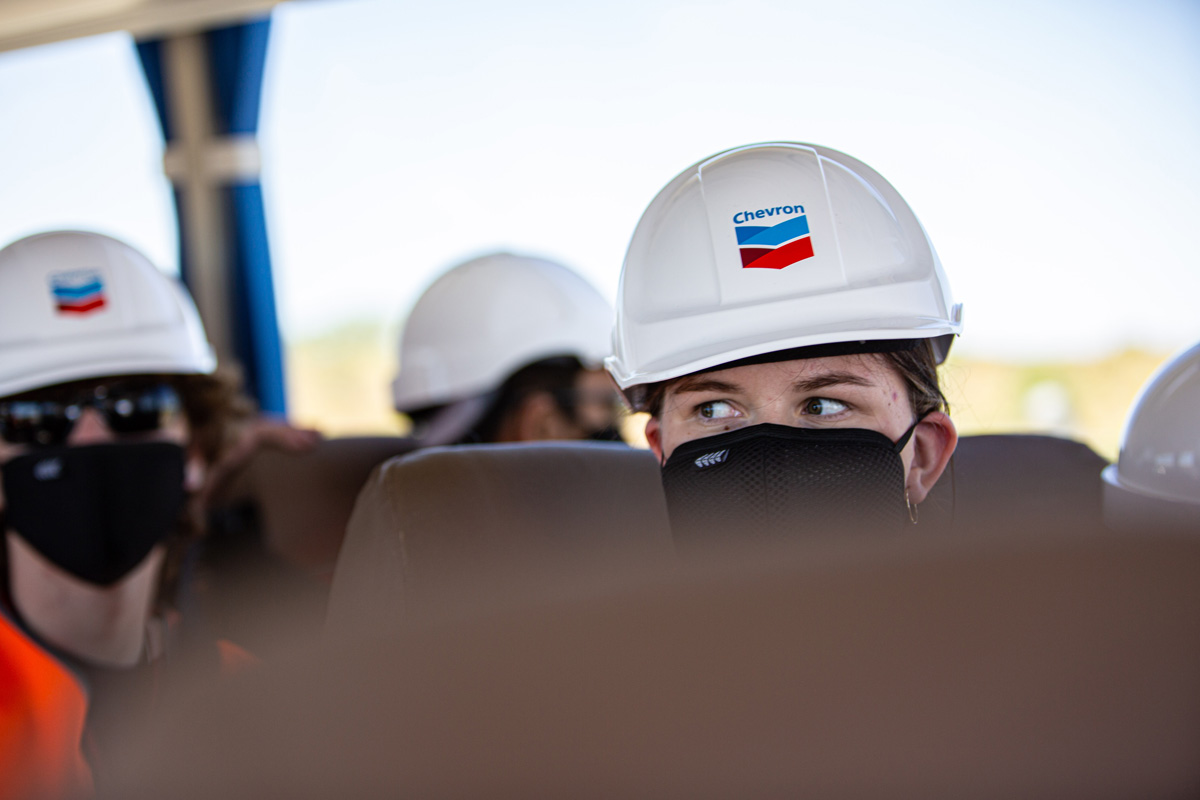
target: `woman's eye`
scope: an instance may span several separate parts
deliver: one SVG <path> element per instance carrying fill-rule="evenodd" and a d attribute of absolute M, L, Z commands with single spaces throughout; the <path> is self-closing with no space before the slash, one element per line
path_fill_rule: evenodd
<path fill-rule="evenodd" d="M 812 398 L 805 403 L 804 408 L 804 413 L 808 415 L 817 416 L 825 416 L 834 415 L 847 410 L 847 406 L 839 401 L 827 398 Z"/>
<path fill-rule="evenodd" d="M 735 416 L 736 412 L 732 405 L 725 401 L 711 401 L 700 404 L 697 408 L 698 413 L 702 418 L 709 419 L 722 419 Z"/>

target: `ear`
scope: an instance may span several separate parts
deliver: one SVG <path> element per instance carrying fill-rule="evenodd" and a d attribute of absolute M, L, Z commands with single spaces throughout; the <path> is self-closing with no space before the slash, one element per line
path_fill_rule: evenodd
<path fill-rule="evenodd" d="M 946 414 L 941 412 L 932 412 L 917 425 L 913 435 L 913 454 L 906 482 L 906 488 L 910 501 L 914 504 L 922 503 L 946 468 L 957 444 L 958 436 L 954 424 Z"/>
<path fill-rule="evenodd" d="M 646 423 L 645 432 L 645 437 L 652 451 L 661 465 L 663 462 L 663 454 L 661 438 L 661 426 L 658 418 L 651 416 Z"/>

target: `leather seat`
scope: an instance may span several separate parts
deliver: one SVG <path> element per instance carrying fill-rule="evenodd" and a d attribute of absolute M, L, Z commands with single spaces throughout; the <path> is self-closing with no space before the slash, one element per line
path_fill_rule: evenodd
<path fill-rule="evenodd" d="M 440 593 L 440 584 L 470 574 L 474 582 L 492 583 L 496 596 L 517 592 L 530 573 L 614 559 L 623 563 L 662 563 L 674 557 L 657 463 L 651 453 L 617 444 L 548 442 L 543 443 L 432 448 L 383 463 L 374 471 L 358 498 L 334 577 L 329 606 L 329 628 L 339 630 L 385 619 L 396 620 Z"/>
<path fill-rule="evenodd" d="M 232 478 L 214 502 L 209 515 L 209 532 L 185 590 L 186 625 L 203 627 L 196 639 L 225 638 L 255 653 L 264 653 L 281 624 L 295 628 L 302 635 L 316 635 L 323 625 L 331 577 L 357 493 L 375 465 L 415 448 L 411 438 L 390 437 L 347 437 L 322 440 L 306 452 L 287 452 L 271 449 L 260 449 Z"/>
<path fill-rule="evenodd" d="M 312 449 L 302 452 L 290 452 L 267 448 L 257 451 L 237 474 L 215 504 L 224 513 L 235 512 L 245 515 L 265 550 L 289 564 L 319 573 L 331 571 L 340 549 L 346 526 L 359 490 L 375 466 L 391 458 L 411 452 L 417 447 L 411 438 L 391 436 L 365 436 L 322 439 Z"/>
<path fill-rule="evenodd" d="M 657 463 L 650 452 L 588 442 L 435 448 L 388 461 L 373 473 L 358 499 L 335 575 L 330 599 L 329 624 L 332 630 L 399 620 L 416 602 L 428 599 L 449 576 L 469 571 L 479 580 L 498 581 L 498 595 L 519 585 L 519 572 L 551 559 L 588 561 L 621 552 L 624 559 L 670 560 L 672 547 Z M 973 533 L 982 527 L 1028 533 L 1099 529 L 1101 517 L 1101 471 L 1107 462 L 1083 444 L 1054 436 L 996 435 L 961 438 L 952 464 L 920 510 L 917 533 Z"/>
<path fill-rule="evenodd" d="M 1103 525 L 1101 472 L 1109 463 L 1083 443 L 1055 436 L 1018 434 L 962 436 L 951 463 L 918 512 L 920 527 L 939 531 L 968 530 L 980 524 L 995 524 L 1014 531 L 1045 532 L 1068 528 L 1095 530 Z"/>

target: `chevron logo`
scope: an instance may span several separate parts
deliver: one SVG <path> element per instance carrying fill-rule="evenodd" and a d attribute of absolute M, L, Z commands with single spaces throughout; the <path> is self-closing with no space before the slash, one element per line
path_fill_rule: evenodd
<path fill-rule="evenodd" d="M 51 288 L 57 311 L 61 314 L 84 315 L 105 307 L 106 299 L 103 280 L 99 272 L 94 270 L 77 270 L 69 272 L 59 273 L 50 276 Z"/>
<path fill-rule="evenodd" d="M 813 256 L 814 252 L 808 220 L 802 205 L 778 207 L 740 212 L 734 216 L 735 231 L 743 268 L 781 269 Z M 746 223 L 793 214 L 799 215 L 770 226 Z"/>
<path fill-rule="evenodd" d="M 717 451 L 703 455 L 694 460 L 696 467 L 702 469 L 716 464 L 723 463 L 728 458 L 728 449 Z"/>

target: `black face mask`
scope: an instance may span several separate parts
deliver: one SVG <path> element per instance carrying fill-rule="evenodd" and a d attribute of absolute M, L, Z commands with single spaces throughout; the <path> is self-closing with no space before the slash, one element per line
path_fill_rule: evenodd
<path fill-rule="evenodd" d="M 678 445 L 661 470 L 673 533 L 677 544 L 742 540 L 772 541 L 798 538 L 806 534 L 851 531 L 897 531 L 909 522 L 902 460 L 899 455 L 919 423 L 915 423 L 896 443 L 880 432 L 854 428 L 805 429 L 777 424 L 755 425 Z"/>
<path fill-rule="evenodd" d="M 160 442 L 44 448 L 13 459 L 2 466 L 7 525 L 50 562 L 82 580 L 103 586 L 112 584 L 130 572 L 173 530 L 185 502 L 184 479 L 185 452 L 178 444 Z"/>

